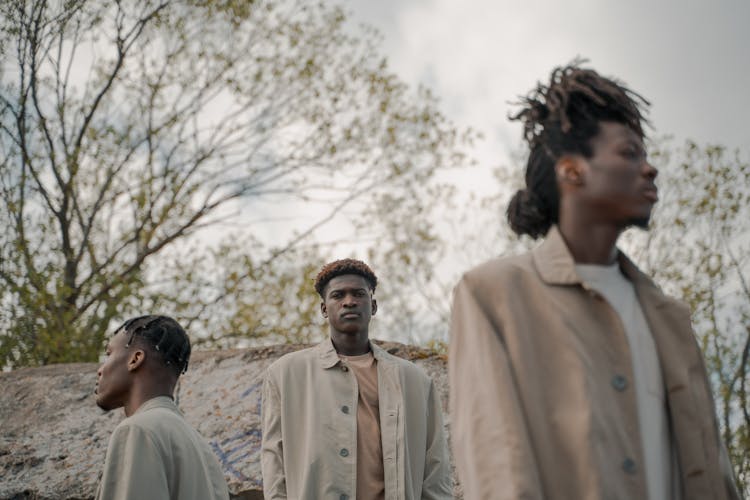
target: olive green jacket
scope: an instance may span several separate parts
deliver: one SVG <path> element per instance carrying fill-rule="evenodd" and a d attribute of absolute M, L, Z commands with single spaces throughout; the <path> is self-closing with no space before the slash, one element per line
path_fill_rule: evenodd
<path fill-rule="evenodd" d="M 135 413 L 118 424 L 111 437 L 107 451 L 103 473 L 97 494 L 97 500 L 142 500 L 146 499 L 175 500 L 229 500 L 227 485 L 218 461 L 207 443 L 194 428 L 187 423 L 171 398 L 163 396 L 144 402 Z"/>

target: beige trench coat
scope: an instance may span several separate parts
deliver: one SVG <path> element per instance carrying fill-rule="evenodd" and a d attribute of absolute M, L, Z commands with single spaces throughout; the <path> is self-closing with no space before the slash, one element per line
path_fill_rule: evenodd
<path fill-rule="evenodd" d="M 646 493 L 641 444 L 628 341 L 618 315 L 600 295 L 585 288 L 575 272 L 574 261 L 556 227 L 551 229 L 545 241 L 528 254 L 489 261 L 466 274 L 455 289 L 449 358 L 450 404 L 454 456 L 466 500 L 489 499 L 645 499 Z M 633 284 L 657 346 L 663 377 L 671 430 L 677 456 L 676 491 L 682 491 L 685 499 L 733 499 L 739 497 L 718 431 L 712 398 L 702 357 L 691 328 L 687 307 L 666 296 L 621 253 L 620 267 Z"/>
<path fill-rule="evenodd" d="M 358 387 L 355 375 L 339 359 L 329 338 L 315 347 L 285 355 L 270 366 L 264 382 L 262 408 L 263 431 L 261 460 L 265 498 L 355 500 L 356 494 L 357 418 Z M 452 480 L 440 399 L 431 380 L 417 365 L 391 355 L 371 342 L 372 353 L 377 361 L 379 406 L 386 500 L 452 499 Z"/>
<path fill-rule="evenodd" d="M 106 456 L 103 474 L 97 494 L 97 500 L 140 500 L 149 499 L 172 500 L 230 500 L 227 485 L 217 458 L 201 435 L 187 423 L 171 398 L 160 396 L 143 403 L 134 414 L 119 423 L 112 434 Z"/>

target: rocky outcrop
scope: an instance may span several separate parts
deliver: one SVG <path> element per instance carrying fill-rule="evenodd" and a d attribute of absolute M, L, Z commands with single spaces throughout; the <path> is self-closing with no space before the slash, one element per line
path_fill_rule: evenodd
<path fill-rule="evenodd" d="M 122 410 L 104 413 L 93 403 L 97 364 L 57 365 L 0 373 L 0 499 L 92 499 L 95 494 L 109 437 L 116 424 L 124 417 Z M 207 439 L 220 461 L 233 499 L 262 499 L 262 487 L 259 457 L 261 435 L 260 414 L 262 376 L 267 366 L 281 355 L 306 346 L 276 346 L 252 349 L 194 353 L 188 372 L 182 377 L 176 396 L 185 417 Z M 396 343 L 383 343 L 382 346 L 394 354 L 413 361 L 432 376 L 441 392 L 444 409 L 447 404 L 447 379 L 444 359 L 425 350 Z"/>

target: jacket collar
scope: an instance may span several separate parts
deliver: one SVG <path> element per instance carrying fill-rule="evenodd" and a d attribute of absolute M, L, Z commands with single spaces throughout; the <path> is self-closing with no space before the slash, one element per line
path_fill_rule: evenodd
<path fill-rule="evenodd" d="M 575 262 L 557 226 L 553 225 L 550 229 L 544 241 L 532 251 L 534 263 L 543 281 L 551 285 L 584 285 L 575 268 Z M 622 251 L 618 249 L 617 257 L 620 268 L 625 276 L 633 283 L 640 297 L 651 304 L 658 307 L 669 302 L 651 279 L 642 272 L 638 268 Z"/>
<path fill-rule="evenodd" d="M 575 263 L 573 257 L 561 235 L 557 226 L 552 226 L 548 232 L 543 242 L 532 251 L 533 260 L 543 281 L 552 285 L 562 285 L 581 284 L 581 280 L 575 270 Z"/>
<path fill-rule="evenodd" d="M 144 402 L 134 413 L 134 414 L 143 412 L 151 409 L 158 408 L 166 408 L 174 411 L 179 412 L 179 410 L 174 401 L 171 397 L 167 396 L 158 396 Z"/>
<path fill-rule="evenodd" d="M 340 363 L 340 360 L 330 337 L 323 341 L 314 348 L 318 351 L 318 356 L 322 369 L 328 369 L 333 367 Z M 375 359 L 379 362 L 387 361 L 390 355 L 383 349 L 372 342 L 372 340 L 368 340 L 372 352 Z"/>

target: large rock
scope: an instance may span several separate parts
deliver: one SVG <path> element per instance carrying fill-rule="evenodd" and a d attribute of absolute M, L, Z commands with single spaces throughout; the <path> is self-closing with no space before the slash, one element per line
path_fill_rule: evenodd
<path fill-rule="evenodd" d="M 120 409 L 105 414 L 93 403 L 97 364 L 58 365 L 17 370 L 0 375 L 0 499 L 91 499 L 95 495 L 109 437 L 116 424 L 125 416 Z M 261 390 L 263 373 L 267 366 L 281 355 L 306 346 L 276 346 L 263 348 L 194 353 L 188 372 L 182 378 L 176 394 L 177 401 L 187 420 L 207 439 L 220 461 L 233 499 L 262 499 L 262 486 L 259 459 L 261 437 L 260 422 Z M 447 383 L 444 359 L 426 350 L 394 343 L 383 343 L 391 353 L 416 362 L 434 379 L 441 393 L 444 409 L 447 404 Z"/>

